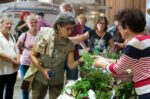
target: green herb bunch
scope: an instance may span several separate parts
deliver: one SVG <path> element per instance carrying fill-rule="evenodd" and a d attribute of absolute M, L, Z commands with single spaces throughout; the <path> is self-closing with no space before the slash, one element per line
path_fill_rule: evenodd
<path fill-rule="evenodd" d="M 103 57 L 113 59 L 117 59 L 121 56 L 122 52 L 116 53 L 118 52 L 111 52 L 108 50 L 106 50 L 102 53 L 101 53 Z"/>
<path fill-rule="evenodd" d="M 122 84 L 120 84 L 114 87 L 116 91 L 116 94 L 115 95 L 117 99 L 128 99 L 132 97 L 134 97 L 131 99 L 136 99 L 136 92 L 133 85 L 133 82 L 126 82 Z"/>
<path fill-rule="evenodd" d="M 116 92 L 115 94 L 115 98 L 113 99 L 129 99 L 129 97 L 134 96 L 136 96 L 134 88 L 132 82 L 128 82 L 121 84 L 114 85 L 114 80 L 112 76 L 105 71 L 100 68 L 94 68 L 92 65 L 94 60 L 92 54 L 88 53 L 86 53 L 82 55 L 82 56 L 85 62 L 84 63 L 80 68 L 80 74 L 82 79 L 81 80 L 76 82 L 73 86 L 71 86 L 67 87 L 71 89 L 72 96 L 73 96 L 77 99 L 82 99 L 84 97 L 88 97 L 88 92 L 91 88 L 95 93 L 96 95 L 96 99 L 110 99 L 112 96 L 112 91 L 114 88 Z M 116 59 L 114 58 L 121 56 L 116 53 L 112 53 L 112 56 L 111 53 L 105 53 L 107 54 L 107 58 L 111 58 Z"/>
<path fill-rule="evenodd" d="M 110 75 L 102 70 L 102 69 L 95 68 L 92 66 L 94 58 L 93 60 L 93 58 L 91 54 L 87 53 L 83 54 L 82 56 L 85 62 L 83 66 L 81 66 L 80 71 L 82 79 L 82 80 L 77 82 L 72 88 L 73 93 L 74 92 L 76 91 L 76 95 L 74 95 L 76 99 L 82 99 L 82 97 L 88 97 L 88 92 L 91 88 L 96 94 L 97 99 L 108 99 L 110 98 L 112 94 L 111 89 L 112 91 L 112 84 L 113 80 L 111 76 L 112 75 Z"/>

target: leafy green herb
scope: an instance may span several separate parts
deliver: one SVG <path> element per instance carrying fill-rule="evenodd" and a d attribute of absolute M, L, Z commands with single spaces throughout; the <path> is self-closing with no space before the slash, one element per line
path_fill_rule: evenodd
<path fill-rule="evenodd" d="M 111 75 L 106 72 L 100 68 L 93 68 L 92 63 L 93 65 L 93 60 L 94 60 L 91 54 L 90 53 L 86 53 L 82 55 L 82 56 L 85 62 L 80 68 L 80 72 L 82 79 L 74 84 L 73 86 L 69 86 L 68 88 L 70 88 L 73 96 L 77 99 L 82 99 L 84 97 L 88 97 L 88 92 L 91 88 L 95 93 L 96 95 L 96 99 L 110 99 L 112 95 L 112 89 L 115 89 L 117 93 L 114 95 L 120 99 L 127 99 L 132 96 L 136 96 L 134 88 L 131 82 L 129 82 L 122 84 L 116 85 L 114 88 L 114 80 Z M 116 58 L 121 56 L 115 53 L 106 53 L 107 58 Z"/>

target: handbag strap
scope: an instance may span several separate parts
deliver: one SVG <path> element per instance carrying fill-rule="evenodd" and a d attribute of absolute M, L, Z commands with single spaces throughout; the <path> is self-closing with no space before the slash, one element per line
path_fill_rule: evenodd
<path fill-rule="evenodd" d="M 25 48 L 25 42 L 27 37 L 27 33 L 25 31 L 25 36 L 23 42 L 23 48 Z"/>
<path fill-rule="evenodd" d="M 16 44 L 16 41 L 12 35 L 11 33 L 10 36 L 14 43 L 15 42 Z"/>
<path fill-rule="evenodd" d="M 103 35 L 98 42 L 98 45 L 100 45 L 102 41 L 102 40 L 104 37 L 106 33 L 104 34 Z"/>

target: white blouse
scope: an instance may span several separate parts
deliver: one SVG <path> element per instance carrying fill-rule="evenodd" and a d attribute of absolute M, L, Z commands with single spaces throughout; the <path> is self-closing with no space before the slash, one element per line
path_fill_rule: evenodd
<path fill-rule="evenodd" d="M 13 36 L 11 36 L 13 37 L 9 36 L 9 41 L 5 38 L 1 32 L 0 33 L 0 53 L 2 53 L 11 57 L 15 59 L 17 55 L 18 51 L 18 50 L 15 40 Z M 14 68 L 12 63 L 10 63 L 1 59 L 0 60 L 0 75 L 11 74 L 17 72 L 18 68 Z"/>

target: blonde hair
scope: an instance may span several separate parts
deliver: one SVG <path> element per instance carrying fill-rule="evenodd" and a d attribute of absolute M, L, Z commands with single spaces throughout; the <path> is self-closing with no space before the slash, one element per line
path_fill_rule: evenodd
<path fill-rule="evenodd" d="M 5 16 L 1 16 L 0 21 L 0 28 L 1 28 L 3 23 L 8 20 L 12 20 L 9 16 L 3 15 Z"/>
<path fill-rule="evenodd" d="M 80 19 L 82 16 L 83 20 L 84 18 L 87 23 L 87 18 L 85 14 L 79 14 L 77 17 L 77 19 Z"/>

